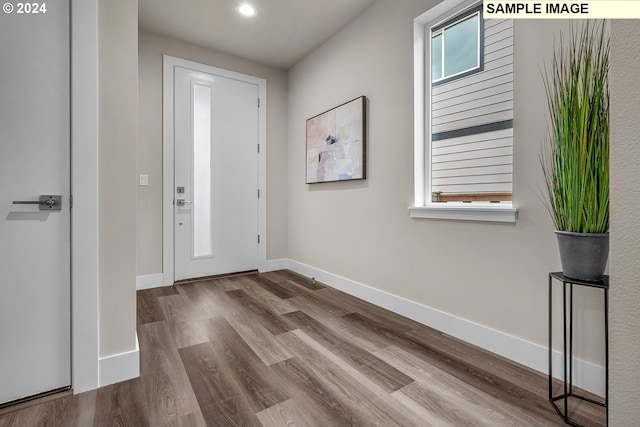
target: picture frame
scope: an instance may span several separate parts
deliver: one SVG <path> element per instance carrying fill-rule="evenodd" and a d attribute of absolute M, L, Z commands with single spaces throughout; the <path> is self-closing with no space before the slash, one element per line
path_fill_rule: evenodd
<path fill-rule="evenodd" d="M 366 96 L 361 96 L 310 118 L 306 122 L 306 184 L 313 184 L 342 181 L 361 180 L 366 179 Z"/>

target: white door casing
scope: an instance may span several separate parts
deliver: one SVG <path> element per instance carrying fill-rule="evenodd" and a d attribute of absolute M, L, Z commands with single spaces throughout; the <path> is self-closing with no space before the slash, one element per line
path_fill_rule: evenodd
<path fill-rule="evenodd" d="M 71 385 L 70 234 L 71 230 L 70 201 L 70 12 L 68 0 L 48 5 L 47 11 L 37 16 L 19 16 L 7 13 L 0 14 L 0 53 L 2 60 L 0 71 L 0 180 L 3 184 L 0 189 L 0 269 L 3 273 L 0 302 L 0 337 L 2 344 L 0 355 L 0 404 Z M 37 201 L 40 195 L 62 195 L 62 210 L 41 211 L 36 204 L 14 205 L 12 201 Z"/>
<path fill-rule="evenodd" d="M 72 0 L 71 21 L 72 30 L 71 39 L 72 96 L 71 175 L 72 192 L 74 199 L 72 214 L 72 334 L 72 385 L 74 393 L 80 393 L 94 389 L 99 386 L 98 273 L 98 107 L 98 40 L 97 31 L 98 9 L 97 0 Z"/>
<path fill-rule="evenodd" d="M 165 56 L 164 83 L 164 162 L 163 192 L 164 214 L 163 272 L 165 285 L 171 284 L 177 280 L 256 269 L 264 270 L 266 263 L 266 168 L 265 108 L 266 82 L 262 79 L 183 60 Z"/>

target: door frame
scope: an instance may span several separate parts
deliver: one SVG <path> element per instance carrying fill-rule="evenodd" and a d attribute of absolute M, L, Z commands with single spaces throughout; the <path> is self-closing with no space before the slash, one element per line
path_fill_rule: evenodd
<path fill-rule="evenodd" d="M 71 193 L 74 200 L 71 215 L 71 343 L 72 388 L 75 394 L 94 389 L 99 386 L 99 316 L 98 293 L 98 105 L 98 0 L 71 0 L 71 154 Z"/>
<path fill-rule="evenodd" d="M 176 66 L 187 68 L 244 82 L 257 85 L 260 101 L 258 131 L 258 143 L 260 147 L 258 154 L 258 187 L 260 191 L 260 197 L 258 201 L 258 232 L 260 236 L 260 242 L 258 246 L 258 271 L 266 271 L 267 265 L 267 210 L 266 206 L 267 194 L 266 154 L 267 150 L 266 125 L 267 105 L 266 88 L 267 80 L 256 77 L 166 55 L 163 55 L 163 221 L 163 282 L 165 286 L 173 285 L 175 276 L 174 259 L 174 208 L 173 203 L 174 193 L 174 70 Z"/>

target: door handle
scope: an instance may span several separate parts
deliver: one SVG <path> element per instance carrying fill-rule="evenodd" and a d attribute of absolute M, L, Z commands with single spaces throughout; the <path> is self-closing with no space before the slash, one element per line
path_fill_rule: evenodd
<path fill-rule="evenodd" d="M 193 203 L 192 201 L 188 201 L 183 199 L 177 199 L 176 201 L 176 205 L 182 207 L 188 204 L 192 204 Z"/>
<path fill-rule="evenodd" d="M 39 205 L 39 210 L 51 210 L 60 211 L 62 207 L 62 197 L 59 195 L 41 195 L 38 201 L 13 201 L 13 204 L 34 204 Z"/>

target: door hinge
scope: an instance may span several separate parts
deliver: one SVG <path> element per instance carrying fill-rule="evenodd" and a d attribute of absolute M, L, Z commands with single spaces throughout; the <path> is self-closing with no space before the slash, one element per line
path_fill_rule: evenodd
<path fill-rule="evenodd" d="M 261 241 L 260 236 L 260 235 L 257 235 L 257 243 L 260 244 L 260 239 Z"/>
<path fill-rule="evenodd" d="M 258 108 L 260 108 L 261 102 L 260 103 L 260 98 L 258 98 Z"/>
<path fill-rule="evenodd" d="M 260 144 L 257 144 L 257 152 L 260 153 Z"/>
<path fill-rule="evenodd" d="M 258 200 L 260 198 L 261 194 L 260 189 L 257 190 L 257 194 Z"/>
<path fill-rule="evenodd" d="M 72 194 L 69 198 L 69 201 L 70 209 L 74 208 L 73 207 L 73 197 Z"/>

